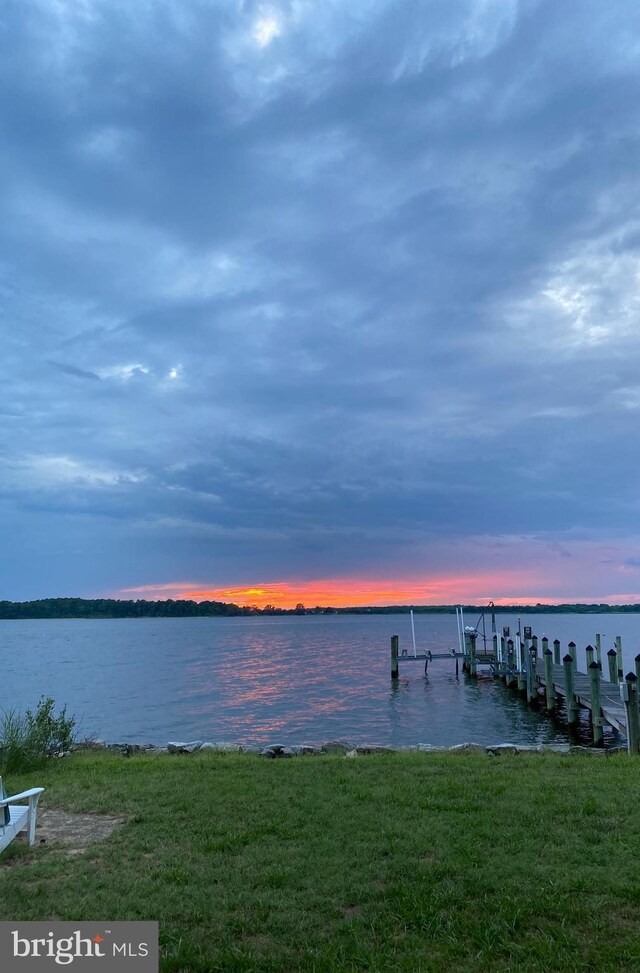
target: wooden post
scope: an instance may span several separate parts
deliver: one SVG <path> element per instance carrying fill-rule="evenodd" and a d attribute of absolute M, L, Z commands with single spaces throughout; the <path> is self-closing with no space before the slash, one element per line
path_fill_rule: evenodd
<path fill-rule="evenodd" d="M 596 660 L 602 667 L 602 659 L 601 640 L 601 636 L 598 632 L 595 637 L 596 643 Z"/>
<path fill-rule="evenodd" d="M 563 658 L 563 663 L 565 682 L 565 696 L 568 724 L 573 725 L 578 721 L 578 709 L 574 695 L 574 681 L 573 658 L 568 652 Z"/>
<path fill-rule="evenodd" d="M 507 667 L 509 671 L 507 675 L 507 685 L 510 686 L 515 682 L 513 672 L 515 667 L 514 644 L 513 640 L 509 638 L 506 643 L 507 649 Z"/>
<path fill-rule="evenodd" d="M 537 659 L 535 646 L 530 643 L 528 653 L 527 676 L 527 701 L 530 706 L 537 701 L 537 678 L 536 665 Z"/>
<path fill-rule="evenodd" d="M 622 646 L 621 637 L 616 635 L 615 639 L 615 643 L 617 660 L 617 670 L 618 680 L 622 680 L 624 675 L 623 669 Z"/>
<path fill-rule="evenodd" d="M 640 653 L 638 654 L 637 654 L 634 660 L 635 664 L 635 667 L 636 675 L 639 681 L 640 681 Z"/>
<path fill-rule="evenodd" d="M 560 665 L 561 661 L 560 656 L 560 646 L 561 644 L 559 639 L 554 639 L 553 645 L 554 665 Z"/>
<path fill-rule="evenodd" d="M 523 651 L 524 653 L 524 648 L 522 640 L 519 634 L 516 636 L 515 649 L 515 653 L 517 665 L 517 691 L 521 693 L 526 693 L 526 672 Z"/>
<path fill-rule="evenodd" d="M 548 647 L 548 639 L 547 644 L 543 651 L 543 655 L 545 668 L 546 698 L 546 707 L 547 711 L 552 711 L 555 707 L 556 700 L 553 679 L 553 653 Z"/>
<path fill-rule="evenodd" d="M 576 645 L 573 641 L 568 643 L 568 652 L 572 657 L 572 665 L 574 676 L 577 672 L 577 649 Z"/>
<path fill-rule="evenodd" d="M 591 664 L 594 660 L 594 648 L 590 645 L 588 645 L 585 650 L 586 656 L 586 661 L 587 673 L 589 672 L 589 668 Z"/>
<path fill-rule="evenodd" d="M 607 656 L 609 672 L 609 681 L 615 684 L 618 683 L 617 664 L 617 655 L 616 650 L 612 648 L 607 652 Z"/>
<path fill-rule="evenodd" d="M 542 637 L 541 647 L 542 655 L 543 659 L 544 658 L 545 652 L 549 647 L 549 640 L 547 636 L 546 635 Z"/>
<path fill-rule="evenodd" d="M 495 662 L 499 664 L 498 642 L 498 638 L 497 634 L 494 634 L 492 639 L 493 645 L 493 654 Z M 495 667 L 493 671 L 495 673 Z"/>
<path fill-rule="evenodd" d="M 470 633 L 464 631 L 464 648 L 463 669 L 463 673 L 468 672 L 469 670 L 470 646 Z"/>
<path fill-rule="evenodd" d="M 476 644 L 477 634 L 474 632 L 470 634 L 470 650 L 469 671 L 472 676 L 477 676 L 476 648 Z"/>
<path fill-rule="evenodd" d="M 592 659 L 588 668 L 588 673 L 590 681 L 591 715 L 594 744 L 599 745 L 603 745 L 603 720 L 601 708 L 600 677 L 601 679 L 601 665 Z"/>
<path fill-rule="evenodd" d="M 637 685 L 638 681 L 635 673 L 629 672 L 626 677 L 622 688 L 626 714 L 627 726 L 627 747 L 630 754 L 638 754 L 639 750 L 640 734 L 640 718 L 638 708 L 638 689 Z"/>
<path fill-rule="evenodd" d="M 398 647 L 399 637 L 396 635 L 391 636 L 391 678 L 396 680 L 399 676 L 398 659 Z"/>

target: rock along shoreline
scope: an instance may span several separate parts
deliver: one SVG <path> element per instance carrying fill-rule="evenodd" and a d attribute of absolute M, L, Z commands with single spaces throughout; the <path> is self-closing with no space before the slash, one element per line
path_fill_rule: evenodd
<path fill-rule="evenodd" d="M 74 745 L 73 751 L 90 750 L 104 750 L 127 757 L 140 754 L 157 755 L 182 755 L 207 752 L 222 753 L 243 753 L 269 759 L 320 756 L 331 754 L 352 758 L 374 754 L 416 752 L 428 754 L 482 753 L 490 756 L 526 754 L 553 754 L 568 755 L 575 753 L 606 755 L 626 751 L 626 746 L 606 749 L 567 744 L 533 745 L 510 743 L 504 743 L 488 746 L 468 742 L 448 747 L 420 744 L 394 747 L 381 745 L 357 745 L 345 740 L 332 740 L 319 745 L 304 744 L 296 745 L 270 744 L 266 746 L 237 744 L 229 742 L 185 741 L 169 741 L 164 747 L 153 744 L 123 743 L 110 743 L 100 740 L 85 740 Z"/>

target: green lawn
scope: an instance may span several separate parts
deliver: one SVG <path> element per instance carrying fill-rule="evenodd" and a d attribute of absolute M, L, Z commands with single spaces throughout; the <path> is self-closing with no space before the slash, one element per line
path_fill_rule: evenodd
<path fill-rule="evenodd" d="M 86 753 L 52 763 L 44 772 L 5 781 L 12 791 L 37 784 L 46 786 L 42 807 L 130 815 L 128 823 L 81 855 L 69 857 L 53 846 L 27 851 L 11 846 L 0 859 L 12 865 L 0 869 L 0 916 L 4 919 L 157 919 L 160 924 L 162 970 L 330 971 L 335 970 L 425 971 L 484 970 L 612 971 L 640 970 L 640 762 L 626 756 L 487 756 L 480 754 L 387 754 L 350 759 L 334 756 L 271 760 L 237 754 L 124 758 Z"/>

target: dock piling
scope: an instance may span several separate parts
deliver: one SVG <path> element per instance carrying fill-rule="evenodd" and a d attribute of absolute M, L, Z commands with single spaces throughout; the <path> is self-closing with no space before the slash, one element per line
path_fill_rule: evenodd
<path fill-rule="evenodd" d="M 527 681 L 527 701 L 530 706 L 537 701 L 536 666 L 537 660 L 536 648 L 533 643 L 528 646 Z"/>
<path fill-rule="evenodd" d="M 465 631 L 463 636 L 464 654 L 462 667 L 463 673 L 469 672 L 470 644 L 470 633 Z"/>
<path fill-rule="evenodd" d="M 591 715 L 594 745 L 603 745 L 603 721 L 601 709 L 601 693 L 600 689 L 601 669 L 601 665 L 592 659 L 589 665 L 588 672 L 590 681 Z M 593 650 L 591 654 L 593 657 Z"/>
<path fill-rule="evenodd" d="M 574 725 L 578 720 L 578 707 L 575 700 L 574 691 L 574 682 L 573 659 L 568 652 L 563 658 L 563 664 L 565 680 L 565 696 L 567 711 L 567 720 L 570 725 Z"/>
<path fill-rule="evenodd" d="M 638 708 L 638 680 L 635 673 L 631 672 L 626 675 L 625 680 L 621 687 L 621 692 L 625 706 L 627 722 L 627 746 L 629 754 L 638 754 L 639 750 L 640 734 L 640 718 Z"/>
<path fill-rule="evenodd" d="M 560 646 L 561 644 L 559 639 L 554 639 L 553 645 L 554 665 L 561 665 L 560 650 Z"/>
<path fill-rule="evenodd" d="M 396 634 L 391 637 L 391 678 L 396 680 L 399 676 L 398 657 L 398 646 L 399 638 Z"/>
<path fill-rule="evenodd" d="M 595 637 L 596 644 L 595 649 L 596 647 L 596 659 L 602 667 L 602 659 L 601 640 L 601 636 L 598 632 Z"/>
<path fill-rule="evenodd" d="M 543 653 L 545 673 L 546 707 L 547 711 L 552 711 L 555 707 L 556 698 L 553 677 L 553 653 L 548 647 L 548 640 L 543 639 L 543 645 L 546 640 L 547 646 L 544 648 Z"/>
<path fill-rule="evenodd" d="M 589 645 L 585 649 L 586 656 L 586 660 L 587 672 L 591 664 L 594 660 L 594 650 L 593 646 Z"/>
<path fill-rule="evenodd" d="M 575 642 L 572 641 L 568 643 L 568 652 L 572 658 L 572 666 L 574 677 L 577 672 L 577 648 Z"/>
<path fill-rule="evenodd" d="M 612 648 L 607 652 L 607 656 L 609 671 L 609 681 L 615 684 L 618 683 L 617 660 L 617 655 L 616 650 Z"/>
<path fill-rule="evenodd" d="M 617 660 L 617 673 L 619 681 L 623 679 L 624 674 L 623 669 L 622 646 L 622 641 L 620 636 L 615 636 L 615 645 Z"/>
<path fill-rule="evenodd" d="M 513 675 L 515 668 L 515 663 L 514 642 L 510 637 L 506 642 L 507 650 L 507 667 L 509 671 L 506 678 L 507 685 L 511 687 L 516 680 Z"/>
<path fill-rule="evenodd" d="M 635 669 L 636 675 L 639 681 L 640 681 L 640 653 L 638 653 L 635 657 L 634 661 L 635 663 Z"/>
<path fill-rule="evenodd" d="M 475 676 L 477 675 L 476 646 L 477 633 L 473 632 L 470 635 L 470 650 L 469 669 L 470 675 Z"/>

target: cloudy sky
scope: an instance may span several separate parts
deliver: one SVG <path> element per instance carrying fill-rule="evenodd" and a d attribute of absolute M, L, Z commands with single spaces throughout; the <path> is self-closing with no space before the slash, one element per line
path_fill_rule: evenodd
<path fill-rule="evenodd" d="M 640 4 L 633 0 L 234 0 L 4 0 L 0 12 L 0 300 L 2 312 L 0 489 L 1 597 L 13 599 L 62 595 L 148 597 L 196 594 L 246 603 L 345 603 L 640 599 Z"/>

